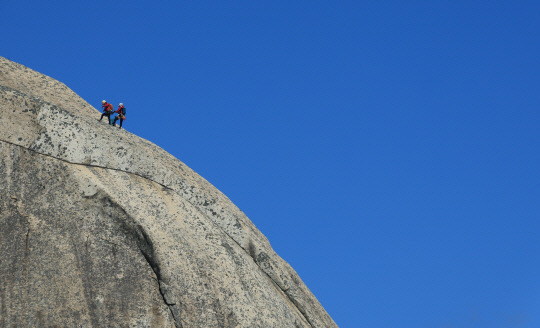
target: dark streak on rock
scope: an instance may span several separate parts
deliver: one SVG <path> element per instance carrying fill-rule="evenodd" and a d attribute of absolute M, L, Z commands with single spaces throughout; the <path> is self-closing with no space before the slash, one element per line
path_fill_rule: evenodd
<path fill-rule="evenodd" d="M 30 224 L 29 222 L 26 234 L 26 238 L 25 247 L 26 256 L 28 256 L 29 250 L 29 243 L 30 235 L 31 227 L 30 229 Z"/>
<path fill-rule="evenodd" d="M 112 208 L 113 211 L 118 211 L 117 213 L 113 213 L 113 217 L 124 218 L 123 220 L 119 220 L 119 223 L 127 235 L 132 237 L 145 260 L 150 266 L 156 277 L 160 294 L 165 304 L 170 310 L 176 328 L 182 328 L 181 319 L 181 311 L 178 302 L 175 301 L 172 293 L 168 287 L 167 279 L 164 278 L 159 261 L 155 253 L 155 249 L 152 241 L 150 237 L 143 227 L 136 222 L 125 210 L 121 205 L 117 203 L 102 192 L 98 192 L 93 197 L 98 197 L 103 204 L 103 208 Z"/>

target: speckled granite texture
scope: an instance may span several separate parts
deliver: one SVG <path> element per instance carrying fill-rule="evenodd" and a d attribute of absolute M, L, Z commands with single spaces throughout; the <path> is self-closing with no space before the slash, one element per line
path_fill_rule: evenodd
<path fill-rule="evenodd" d="M 97 120 L 101 114 L 62 83 L 1 57 L 0 59 L 0 327 L 263 327 L 338 327 L 291 267 L 273 251 L 268 241 L 246 216 L 223 194 L 184 164 L 157 146 L 124 130 L 115 129 Z"/>

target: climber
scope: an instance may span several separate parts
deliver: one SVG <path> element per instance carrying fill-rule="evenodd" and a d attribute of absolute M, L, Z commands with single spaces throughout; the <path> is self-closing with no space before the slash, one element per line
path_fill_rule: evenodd
<path fill-rule="evenodd" d="M 110 117 L 113 111 L 113 107 L 112 104 L 107 103 L 106 100 L 102 100 L 102 103 L 103 113 L 101 116 L 100 121 L 102 120 L 103 116 L 107 116 L 110 125 L 111 124 L 111 118 Z"/>
<path fill-rule="evenodd" d="M 114 112 L 117 113 L 118 113 L 114 120 L 112 124 L 114 126 L 116 126 L 116 121 L 119 120 L 120 120 L 119 128 L 121 129 L 122 127 L 123 121 L 125 120 L 126 110 L 123 104 L 124 103 L 120 103 L 118 109 Z"/>

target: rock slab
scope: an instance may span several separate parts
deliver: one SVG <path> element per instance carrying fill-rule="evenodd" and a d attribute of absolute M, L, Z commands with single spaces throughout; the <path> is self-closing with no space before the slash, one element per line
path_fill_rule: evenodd
<path fill-rule="evenodd" d="M 99 112 L 62 83 L 0 56 L 0 327 L 262 327 L 338 327 L 290 266 L 274 252 L 267 239 L 227 197 L 184 164 L 157 146 L 124 130 L 111 129 L 108 125 L 98 122 Z"/>

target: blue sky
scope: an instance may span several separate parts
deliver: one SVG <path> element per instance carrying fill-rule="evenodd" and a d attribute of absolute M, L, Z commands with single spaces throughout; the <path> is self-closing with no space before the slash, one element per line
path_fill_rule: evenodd
<path fill-rule="evenodd" d="M 540 198 L 539 114 L 540 2 L 524 1 L 157 1 L 0 1 L 1 55 L 62 81 L 97 108 L 103 99 L 127 105 L 126 129 L 163 147 L 215 185 L 246 213 L 271 242 L 275 250 L 293 266 L 340 327 L 540 327 Z"/>

